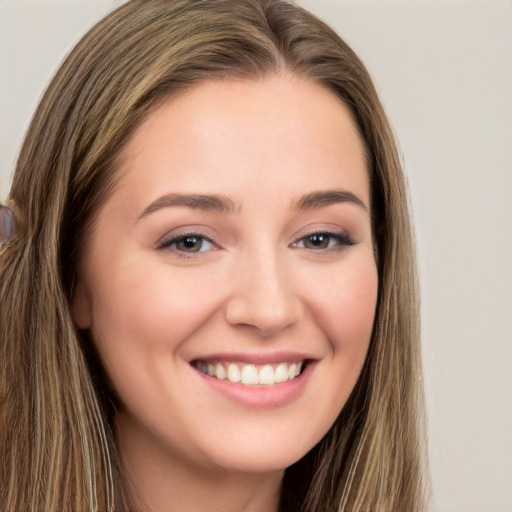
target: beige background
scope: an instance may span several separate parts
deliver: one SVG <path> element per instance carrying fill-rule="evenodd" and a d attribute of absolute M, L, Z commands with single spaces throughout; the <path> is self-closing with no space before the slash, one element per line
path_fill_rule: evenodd
<path fill-rule="evenodd" d="M 512 3 L 508 0 L 383 1 L 305 0 L 299 2 L 332 24 L 363 59 L 375 79 L 400 142 L 409 179 L 418 235 L 423 305 L 423 340 L 435 509 L 439 512 L 512 512 Z M 109 0 L 0 0 L 0 197 L 6 197 L 12 164 L 40 93 L 67 50 L 92 23 L 120 2 Z"/>

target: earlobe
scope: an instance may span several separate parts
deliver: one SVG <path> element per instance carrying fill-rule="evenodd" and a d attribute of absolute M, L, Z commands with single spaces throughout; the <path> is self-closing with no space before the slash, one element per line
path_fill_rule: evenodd
<path fill-rule="evenodd" d="M 80 329 L 89 329 L 92 325 L 92 301 L 89 292 L 82 279 L 80 279 L 74 284 L 71 301 L 71 313 L 74 324 Z"/>

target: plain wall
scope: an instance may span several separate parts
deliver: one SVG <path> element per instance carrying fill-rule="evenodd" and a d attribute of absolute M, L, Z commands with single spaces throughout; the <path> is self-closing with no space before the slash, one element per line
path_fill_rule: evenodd
<path fill-rule="evenodd" d="M 423 347 L 429 420 L 430 448 L 435 510 L 439 512 L 512 512 L 512 3 L 508 0 L 460 1 L 388 1 L 303 0 L 299 2 L 335 27 L 365 62 L 374 78 L 398 138 L 410 184 L 418 238 L 422 291 Z M 0 197 L 6 198 L 13 162 L 39 96 L 64 55 L 92 23 L 119 3 L 111 0 L 34 1 L 0 0 Z"/>

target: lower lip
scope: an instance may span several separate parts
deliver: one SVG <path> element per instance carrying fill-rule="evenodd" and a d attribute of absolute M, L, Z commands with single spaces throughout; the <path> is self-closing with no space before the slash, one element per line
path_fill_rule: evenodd
<path fill-rule="evenodd" d="M 206 385 L 229 400 L 247 408 L 254 409 L 274 409 L 286 406 L 299 399 L 304 392 L 307 384 L 314 368 L 314 363 L 309 362 L 306 366 L 301 374 L 293 380 L 271 386 L 248 386 L 237 383 L 233 383 L 227 380 L 220 380 L 205 374 L 198 369 L 194 368 L 193 369 Z"/>

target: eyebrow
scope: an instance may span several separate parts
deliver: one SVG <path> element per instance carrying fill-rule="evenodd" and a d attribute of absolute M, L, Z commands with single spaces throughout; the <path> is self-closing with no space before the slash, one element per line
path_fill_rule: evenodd
<path fill-rule="evenodd" d="M 166 194 L 153 202 L 143 211 L 139 218 L 140 219 L 154 212 L 164 208 L 185 206 L 189 208 L 220 213 L 234 213 L 238 208 L 234 202 L 226 196 L 213 194 Z M 297 201 L 292 204 L 293 208 L 301 211 L 322 208 L 333 204 L 347 202 L 355 204 L 364 210 L 369 214 L 369 208 L 364 202 L 351 192 L 335 190 L 330 191 L 320 191 L 309 193 L 304 195 Z"/>
<path fill-rule="evenodd" d="M 163 208 L 184 206 L 189 208 L 222 213 L 231 213 L 236 210 L 236 206 L 234 202 L 226 196 L 218 195 L 192 194 L 168 194 L 159 198 L 150 204 L 140 215 L 139 219 Z"/>
<path fill-rule="evenodd" d="M 322 208 L 334 204 L 348 202 L 356 205 L 362 208 L 366 213 L 370 213 L 370 208 L 359 198 L 351 192 L 338 190 L 330 190 L 326 191 L 319 191 L 306 194 L 299 199 L 294 205 L 296 210 L 306 210 Z"/>

